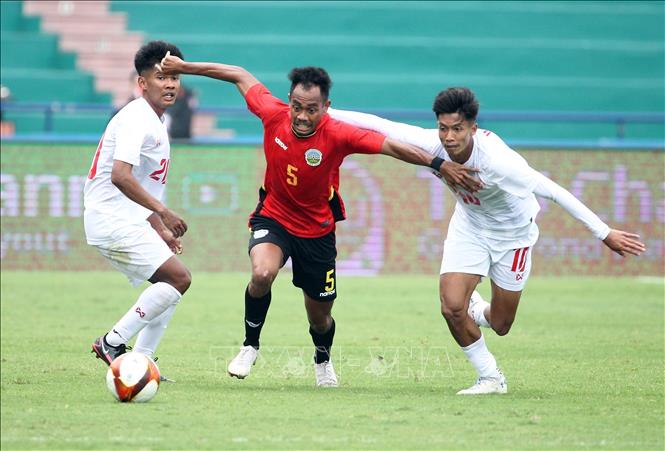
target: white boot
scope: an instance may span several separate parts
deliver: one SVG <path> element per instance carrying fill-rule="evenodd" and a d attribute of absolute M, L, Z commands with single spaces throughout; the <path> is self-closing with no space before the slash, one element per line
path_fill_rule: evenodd
<path fill-rule="evenodd" d="M 503 374 L 499 371 L 499 377 L 493 377 L 479 378 L 474 385 L 457 393 L 459 395 L 471 395 L 494 394 L 506 394 L 508 390 L 507 382 Z"/>
<path fill-rule="evenodd" d="M 249 375 L 252 367 L 255 363 L 258 356 L 258 350 L 251 346 L 243 346 L 238 354 L 229 364 L 227 368 L 228 374 L 239 379 L 243 379 Z"/>
<path fill-rule="evenodd" d="M 314 365 L 316 377 L 316 387 L 337 387 L 338 385 L 337 377 L 332 363 L 331 361 L 325 361 Z"/>

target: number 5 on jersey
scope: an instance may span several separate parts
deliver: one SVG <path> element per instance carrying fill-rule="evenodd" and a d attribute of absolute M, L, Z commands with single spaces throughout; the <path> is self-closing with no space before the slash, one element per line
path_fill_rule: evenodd
<path fill-rule="evenodd" d="M 288 184 L 293 186 L 297 186 L 298 182 L 298 179 L 296 173 L 298 170 L 298 168 L 289 164 L 287 167 L 287 182 Z"/>

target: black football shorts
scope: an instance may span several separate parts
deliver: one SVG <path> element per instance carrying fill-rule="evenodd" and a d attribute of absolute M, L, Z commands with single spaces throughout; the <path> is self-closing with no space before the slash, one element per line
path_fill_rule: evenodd
<path fill-rule="evenodd" d="M 254 214 L 250 221 L 251 233 L 248 247 L 248 251 L 258 244 L 267 242 L 272 243 L 280 247 L 284 256 L 282 267 L 290 257 L 292 261 L 293 276 L 292 283 L 303 290 L 312 299 L 322 301 L 333 301 L 336 297 L 337 292 L 335 259 L 337 255 L 335 232 L 331 232 L 321 237 L 315 238 L 300 238 L 291 234 L 275 220 L 267 217 Z"/>

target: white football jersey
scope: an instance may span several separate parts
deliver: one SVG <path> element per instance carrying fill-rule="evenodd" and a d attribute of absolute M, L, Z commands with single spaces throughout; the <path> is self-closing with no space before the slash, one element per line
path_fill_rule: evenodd
<path fill-rule="evenodd" d="M 163 116 L 159 117 L 145 99 L 141 97 L 134 100 L 121 109 L 110 121 L 100 141 L 84 187 L 85 229 L 89 245 L 109 243 L 111 233 L 124 225 L 142 223 L 152 212 L 126 197 L 111 181 L 111 173 L 114 160 L 120 160 L 133 165 L 132 174 L 144 189 L 159 201 L 163 200 L 170 161 L 170 147 L 168 135 Z"/>
<path fill-rule="evenodd" d="M 531 246 L 537 241 L 538 233 L 535 218 L 540 208 L 534 194 L 556 202 L 575 218 L 582 223 L 599 239 L 605 239 L 610 231 L 609 226 L 569 192 L 529 166 L 525 159 L 509 147 L 495 134 L 487 130 L 477 129 L 471 154 L 465 166 L 479 169 L 478 176 L 484 184 L 483 188 L 474 194 L 461 190 L 453 193 L 457 201 L 450 227 L 458 227 L 474 236 L 480 235 L 493 241 L 495 250 Z M 428 129 L 387 120 L 374 115 L 328 108 L 328 113 L 334 118 L 359 127 L 376 131 L 386 136 L 421 148 L 433 155 L 451 161 L 440 140 L 437 129 Z M 431 170 L 437 177 L 446 182 L 437 171 Z"/>
<path fill-rule="evenodd" d="M 537 172 L 531 168 L 523 157 L 509 147 L 495 134 L 486 130 L 478 129 L 474 136 L 474 145 L 470 158 L 463 165 L 480 169 L 478 176 L 485 186 L 477 193 L 469 193 L 462 190 L 453 193 L 457 201 L 455 209 L 456 222 L 473 232 L 495 240 L 518 242 L 525 246 L 533 244 L 537 239 L 537 228 L 531 226 L 539 209 L 539 205 L 533 193 L 537 180 Z M 428 129 L 386 120 L 373 115 L 333 109 L 329 108 L 328 112 L 333 118 L 347 122 L 359 127 L 377 131 L 388 137 L 419 147 L 432 154 L 451 161 L 439 138 L 437 129 Z M 431 170 L 435 175 L 445 182 L 437 171 Z"/>
<path fill-rule="evenodd" d="M 476 193 L 469 193 L 461 189 L 453 194 L 457 200 L 455 214 L 465 221 L 480 235 L 499 240 L 511 239 L 520 240 L 530 229 L 540 208 L 533 192 L 537 182 L 537 174 L 519 154 L 507 146 L 496 134 L 484 129 L 478 129 L 472 139 L 474 143 L 470 157 L 463 165 L 480 169 L 478 176 L 485 186 Z M 443 151 L 443 159 L 451 161 L 447 153 Z"/>

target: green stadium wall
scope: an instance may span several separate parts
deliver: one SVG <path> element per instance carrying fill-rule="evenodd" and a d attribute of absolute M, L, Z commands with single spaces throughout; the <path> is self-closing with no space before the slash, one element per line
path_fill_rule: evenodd
<path fill-rule="evenodd" d="M 468 86 L 478 95 L 482 112 L 510 110 L 620 112 L 661 112 L 665 103 L 665 38 L 664 33 L 665 7 L 663 2 L 623 2 L 619 1 L 571 2 L 476 1 L 472 2 L 392 1 L 317 2 L 274 1 L 270 2 L 236 1 L 225 2 L 181 1 L 162 2 L 157 13 L 152 1 L 111 1 L 111 10 L 128 14 L 128 29 L 145 33 L 147 39 L 161 39 L 177 43 L 187 60 L 212 61 L 245 66 L 277 96 L 284 99 L 289 89 L 288 73 L 293 67 L 312 65 L 326 67 L 334 83 L 330 98 L 336 108 L 359 110 L 408 108 L 429 111 L 436 93 L 450 86 Z M 571 120 L 564 124 L 522 121 L 502 125 L 503 139 L 584 139 L 615 138 L 614 124 L 579 123 Z M 244 107 L 244 103 L 234 87 L 207 78 L 184 75 L 182 81 L 197 92 L 202 107 Z M 239 135 L 261 135 L 260 124 L 219 116 L 217 128 L 236 130 Z M 626 138 L 663 139 L 664 127 L 660 124 L 626 128 Z M 432 120 L 416 124 L 431 128 Z"/>
<path fill-rule="evenodd" d="M 553 275 L 663 276 L 665 264 L 664 237 L 665 209 L 663 172 L 665 153 L 645 151 L 570 151 L 533 149 L 521 151 L 534 167 L 550 176 L 572 192 L 612 226 L 640 233 L 649 250 L 639 258 L 622 258 L 612 253 L 557 205 L 543 201 L 538 221 L 542 235 L 534 251 L 534 275 Z M 423 168 L 407 165 L 387 157 L 351 156 L 342 166 L 341 187 L 349 219 L 338 224 L 338 273 L 363 275 L 409 273 L 438 274 L 443 241 L 455 202 L 441 182 Z M 2 144 L 1 261 L 3 270 L 110 270 L 108 263 L 84 242 L 82 188 L 95 150 L 95 145 L 36 145 Z M 193 271 L 249 271 L 247 217 L 256 204 L 265 164 L 261 147 L 192 146 L 178 145 L 173 148 L 166 202 L 187 219 L 189 230 L 183 241 L 186 249 L 182 257 Z"/>
<path fill-rule="evenodd" d="M 429 112 L 435 94 L 447 86 L 468 86 L 478 94 L 482 112 L 516 110 L 531 111 L 662 112 L 665 104 L 665 3 L 656 1 L 536 2 L 511 1 L 499 2 L 364 1 L 340 2 L 167 1 L 136 1 L 110 1 L 111 11 L 127 15 L 128 30 L 141 32 L 149 39 L 162 39 L 177 43 L 188 60 L 220 61 L 244 66 L 253 73 L 276 95 L 284 100 L 289 88 L 288 73 L 294 66 L 319 65 L 328 69 L 335 84 L 330 96 L 334 106 L 347 109 L 416 109 Z M 22 1 L 1 1 L 1 82 L 11 89 L 13 102 L 68 102 L 110 104 L 110 94 L 96 92 L 92 75 L 76 69 L 76 56 L 59 50 L 57 36 L 40 31 L 40 19 L 22 15 Z M 616 139 L 616 124 L 567 121 L 560 123 L 522 120 L 502 124 L 501 136 L 508 141 L 526 139 Z M 56 112 L 48 130 L 42 115 L 31 112 L 7 111 L 3 118 L 14 123 L 17 135 L 43 132 L 101 134 L 109 116 Z M 234 86 L 207 78 L 184 75 L 183 82 L 197 92 L 201 107 L 245 107 Z M 219 114 L 216 126 L 241 136 L 261 136 L 260 122 Z M 625 139 L 664 139 L 665 126 L 653 124 L 629 124 L 625 130 Z M 433 127 L 432 117 L 416 125 Z"/>

